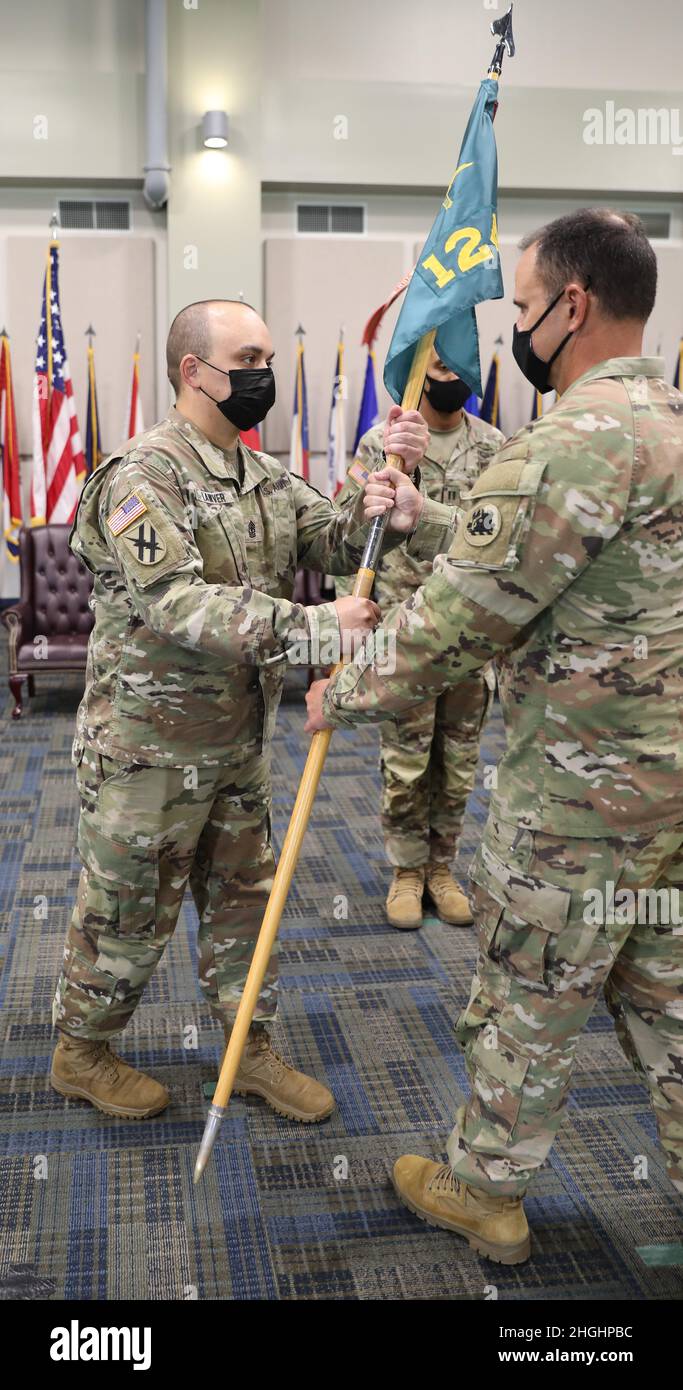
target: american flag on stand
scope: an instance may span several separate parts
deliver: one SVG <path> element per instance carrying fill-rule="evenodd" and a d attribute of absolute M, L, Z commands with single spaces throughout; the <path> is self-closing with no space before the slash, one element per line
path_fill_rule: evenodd
<path fill-rule="evenodd" d="M 33 402 L 33 464 L 31 494 L 31 525 L 39 525 L 48 522 L 68 522 L 73 519 L 86 470 L 61 322 L 58 281 L 58 243 L 54 241 L 49 246 L 47 268 L 44 282 L 40 328 L 37 340 Z"/>
<path fill-rule="evenodd" d="M 130 438 L 144 431 L 144 424 L 140 391 L 139 368 L 139 360 L 140 335 L 139 334 L 133 360 L 133 367 L 126 421 L 126 432 L 124 437 Z"/>
<path fill-rule="evenodd" d="M 309 481 L 309 435 L 306 382 L 305 375 L 303 337 L 304 330 L 300 327 L 297 331 L 298 339 L 293 413 L 290 451 L 290 470 Z"/>

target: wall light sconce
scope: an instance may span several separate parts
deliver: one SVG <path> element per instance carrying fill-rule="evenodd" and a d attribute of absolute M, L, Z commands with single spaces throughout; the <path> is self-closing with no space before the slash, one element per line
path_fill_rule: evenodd
<path fill-rule="evenodd" d="M 211 110 L 204 113 L 202 121 L 202 140 L 205 147 L 213 149 L 222 148 L 228 146 L 228 114 L 222 110 Z"/>

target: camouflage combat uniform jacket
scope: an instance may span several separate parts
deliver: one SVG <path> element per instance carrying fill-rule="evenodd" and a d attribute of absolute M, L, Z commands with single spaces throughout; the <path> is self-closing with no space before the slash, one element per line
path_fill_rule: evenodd
<path fill-rule="evenodd" d="M 373 665 L 374 636 L 327 690 L 324 713 L 332 725 L 379 719 L 420 703 L 496 657 L 508 739 L 491 804 L 491 815 L 527 829 L 572 836 L 601 837 L 628 826 L 632 831 L 681 822 L 683 815 L 683 397 L 664 380 L 661 359 L 613 359 L 596 366 L 573 383 L 550 412 L 512 437 L 474 486 L 462 516 L 427 500 L 422 519 L 423 554 L 439 556 L 429 579 L 398 612 L 397 670 L 382 677 Z"/>
<path fill-rule="evenodd" d="M 419 465 L 420 487 L 430 499 L 452 506 L 461 504 L 462 495 L 472 487 L 481 473 L 504 442 L 504 435 L 492 425 L 464 412 L 463 423 L 454 440 L 454 452 L 445 463 L 439 456 L 438 435 L 430 433 L 430 443 Z M 404 547 L 383 555 L 372 595 L 380 606 L 384 624 L 392 623 L 398 607 L 428 578 L 432 568 L 432 559 L 423 560 Z M 345 482 L 336 500 L 338 506 L 343 506 L 363 487 L 369 473 L 382 466 L 384 424 L 371 427 L 361 439 Z M 341 579 L 335 586 L 338 595 L 351 592 L 351 585 Z"/>
<path fill-rule="evenodd" d="M 113 759 L 167 767 L 240 763 L 263 752 L 272 734 L 288 653 L 300 664 L 318 642 L 321 661 L 340 633 L 332 604 L 306 607 L 291 602 L 297 565 L 334 573 L 355 571 L 360 562 L 365 536 L 361 497 L 340 513 L 313 487 L 272 458 L 240 444 L 232 455 L 219 449 L 173 407 L 166 419 L 103 462 L 84 486 L 71 537 L 71 547 L 95 575 L 92 603 L 96 623 L 89 642 L 85 692 L 78 714 L 74 761 L 86 745 Z M 390 546 L 402 543 L 399 535 L 387 538 Z"/>
<path fill-rule="evenodd" d="M 669 1179 L 683 1193 L 683 939 L 673 891 L 683 886 L 683 396 L 665 381 L 659 359 L 613 359 L 596 366 L 571 385 L 551 411 L 509 440 L 472 489 L 466 509 L 444 529 L 445 507 L 428 501 L 424 510 L 434 523 L 430 552 L 438 555 L 431 577 L 398 612 L 395 670 L 386 675 L 372 653 L 385 651 L 385 634 L 374 635 L 325 692 L 325 714 L 332 724 L 384 718 L 453 687 L 495 655 L 508 738 L 483 834 L 468 875 L 479 951 L 470 996 L 455 1025 L 472 1087 L 466 1104 L 459 1107 L 446 1149 L 454 1178 L 501 1196 L 521 1197 L 548 1155 L 563 1116 L 579 1037 L 603 991 L 623 1051 L 649 1088 Z M 652 887 L 656 906 L 641 906 L 641 890 Z"/>

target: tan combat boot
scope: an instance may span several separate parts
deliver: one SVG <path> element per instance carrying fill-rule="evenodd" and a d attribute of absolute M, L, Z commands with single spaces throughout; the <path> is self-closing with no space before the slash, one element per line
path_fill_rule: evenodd
<path fill-rule="evenodd" d="M 413 868 L 395 868 L 393 878 L 386 901 L 387 917 L 392 926 L 401 929 L 415 929 L 420 927 L 423 921 L 422 902 L 425 874 L 424 865 Z"/>
<path fill-rule="evenodd" d="M 291 1067 L 272 1049 L 267 1031 L 262 1025 L 252 1023 L 234 1083 L 234 1092 L 239 1095 L 258 1095 L 280 1115 L 306 1123 L 318 1122 L 328 1117 L 335 1107 L 335 1098 L 324 1085 Z M 223 1029 L 227 1046 L 232 1026 L 226 1024 Z"/>
<path fill-rule="evenodd" d="M 86 1100 L 107 1115 L 131 1119 L 143 1119 L 160 1113 L 169 1103 L 169 1093 L 163 1085 L 126 1063 L 112 1051 L 106 1041 L 79 1039 L 61 1033 L 52 1060 L 50 1079 L 52 1087 L 63 1096 Z"/>
<path fill-rule="evenodd" d="M 468 901 L 465 892 L 452 876 L 446 863 L 432 861 L 427 866 L 425 874 L 425 889 L 432 901 L 440 918 L 447 923 L 460 926 L 469 925 L 473 921 Z"/>
<path fill-rule="evenodd" d="M 471 1247 L 495 1262 L 506 1265 L 520 1263 L 528 1259 L 530 1252 L 529 1230 L 521 1198 L 496 1197 L 481 1189 L 475 1189 L 457 1178 L 448 1164 L 439 1164 L 419 1156 L 405 1155 L 397 1160 L 393 1173 L 394 1186 L 400 1198 L 407 1207 L 428 1224 L 455 1232 L 466 1237 Z"/>

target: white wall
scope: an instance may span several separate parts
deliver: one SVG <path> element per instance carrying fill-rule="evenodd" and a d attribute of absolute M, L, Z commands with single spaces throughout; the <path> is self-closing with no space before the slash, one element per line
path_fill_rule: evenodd
<path fill-rule="evenodd" d="M 235 119 L 234 157 L 256 160 L 258 105 L 262 104 L 263 141 L 261 175 L 267 183 L 328 183 L 441 187 L 450 169 L 473 93 L 494 49 L 488 26 L 505 5 L 467 0 L 321 0 L 192 0 L 196 8 L 168 0 L 171 106 L 176 161 L 207 106 L 220 99 Z M 525 0 L 516 7 L 517 56 L 505 64 L 499 131 L 501 188 L 651 190 L 683 194 L 683 161 L 666 146 L 587 146 L 582 139 L 584 110 L 613 99 L 618 106 L 682 108 L 683 7 L 678 0 L 584 0 Z M 144 0 L 24 0 L 7 7 L 0 61 L 3 119 L 0 129 L 0 177 L 18 179 L 140 180 L 144 161 Z M 333 120 L 340 113 L 349 119 L 348 140 L 334 139 Z M 48 117 L 48 140 L 35 139 L 35 116 Z"/>
<path fill-rule="evenodd" d="M 294 388 L 294 318 L 299 316 L 309 331 L 305 340 L 312 450 L 317 454 L 324 452 L 338 322 L 341 317 L 346 327 L 348 384 L 347 439 L 353 438 L 362 389 L 365 357 L 359 346 L 365 323 L 371 312 L 386 299 L 400 275 L 412 268 L 437 211 L 439 197 L 422 195 L 362 194 L 362 198 L 335 194 L 334 202 L 362 202 L 367 208 L 367 231 L 364 237 L 296 236 L 296 203 L 310 200 L 309 193 L 269 192 L 263 198 L 263 233 L 267 246 L 278 240 L 294 242 L 300 253 L 290 263 L 298 278 L 298 298 L 290 307 L 288 337 L 282 330 L 277 345 L 278 408 L 265 428 L 266 447 L 277 453 L 286 453 L 286 425 Z M 529 419 L 533 393 L 514 363 L 510 348 L 515 311 L 512 303 L 518 242 L 523 234 L 583 204 L 583 199 L 502 197 L 498 206 L 505 298 L 482 305 L 477 311 L 484 380 L 498 336 L 503 336 L 501 356 L 503 427 L 509 435 Z M 671 206 L 672 240 L 654 242 L 660 268 L 660 290 L 644 344 L 647 352 L 663 354 L 672 378 L 683 326 L 683 217 L 681 208 L 646 198 L 637 200 L 621 197 L 608 200 L 615 207 L 643 212 Z M 345 258 L 352 243 L 396 246 L 399 255 L 379 273 L 372 287 L 364 270 L 360 276 L 344 275 L 342 300 L 339 284 L 335 279 L 336 247 L 343 246 Z M 380 408 L 386 411 L 391 401 L 380 383 L 383 363 L 399 307 L 388 312 L 376 344 L 377 385 Z M 330 314 L 325 319 L 315 299 L 322 266 L 319 249 L 328 249 Z M 276 328 L 285 329 L 280 304 L 290 300 L 290 285 L 275 286 L 266 278 L 266 310 L 277 304 Z M 316 281 L 312 287 L 297 269 L 306 246 L 316 245 Z M 321 486 L 325 472 L 315 464 L 313 480 Z M 358 264 L 366 265 L 361 249 Z"/>
<path fill-rule="evenodd" d="M 144 7 L 140 0 L 21 0 L 20 4 L 4 4 L 0 53 L 0 90 L 2 94 L 2 121 L 0 125 L 0 178 L 9 179 L 131 180 L 141 178 L 144 159 Z M 47 120 L 46 137 L 43 126 L 35 124 L 38 116 Z"/>
<path fill-rule="evenodd" d="M 260 308 L 262 304 L 260 110 L 262 38 L 259 0 L 202 0 L 197 10 L 187 9 L 179 2 L 169 7 L 169 130 L 172 173 L 168 211 L 169 317 L 189 302 L 211 297 L 242 298 Z M 204 110 L 224 109 L 229 115 L 229 148 L 209 151 L 201 147 L 200 124 Z"/>
<path fill-rule="evenodd" d="M 264 0 L 265 50 L 263 178 L 270 183 L 318 183 L 440 187 L 453 163 L 474 92 L 494 50 L 487 23 L 508 6 L 469 3 L 465 0 L 372 0 L 344 0 Z M 638 0 L 525 0 L 514 8 L 518 54 L 505 64 L 497 129 L 502 189 L 683 190 L 683 159 L 674 157 L 669 146 L 587 146 L 583 139 L 585 111 L 613 99 L 619 107 L 682 107 L 683 7 L 678 0 L 655 0 L 645 10 Z M 335 116 L 348 119 L 348 139 L 335 138 Z"/>

